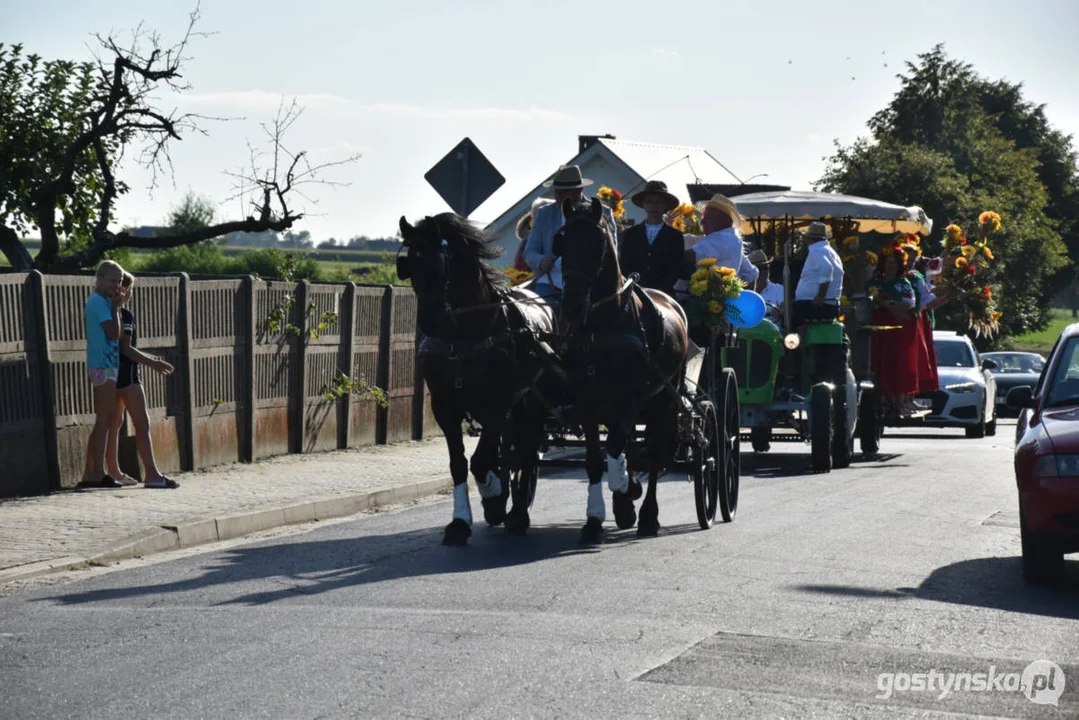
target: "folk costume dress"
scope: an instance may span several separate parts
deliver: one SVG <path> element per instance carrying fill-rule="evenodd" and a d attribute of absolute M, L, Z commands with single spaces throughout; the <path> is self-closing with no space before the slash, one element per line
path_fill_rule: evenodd
<path fill-rule="evenodd" d="M 916 298 L 917 323 L 916 346 L 917 353 L 918 393 L 929 393 L 939 390 L 933 335 L 932 311 L 923 309 L 935 299 L 925 277 L 917 271 L 911 271 L 907 276 L 914 289 Z"/>
<path fill-rule="evenodd" d="M 879 330 L 874 333 L 872 350 L 880 391 L 887 396 L 894 396 L 919 393 L 917 336 L 920 321 L 914 314 L 916 307 L 915 289 L 906 278 L 898 278 L 891 282 L 877 276 L 869 284 L 870 290 L 876 292 L 877 296 L 901 303 L 910 309 L 911 313 L 897 317 L 884 307 L 877 307 L 873 314 L 873 324 L 879 326 L 899 326 L 899 329 Z"/>

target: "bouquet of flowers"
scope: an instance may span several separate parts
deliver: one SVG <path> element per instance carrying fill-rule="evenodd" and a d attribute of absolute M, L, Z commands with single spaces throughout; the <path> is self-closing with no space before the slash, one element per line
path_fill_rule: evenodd
<path fill-rule="evenodd" d="M 728 322 L 724 311 L 726 302 L 730 299 L 736 298 L 747 285 L 738 278 L 734 269 L 726 267 L 717 266 L 715 258 L 704 258 L 697 263 L 698 268 L 692 275 L 690 281 L 690 294 L 685 306 L 690 325 L 705 325 L 725 333 L 728 329 Z"/>
<path fill-rule="evenodd" d="M 944 266 L 937 286 L 945 289 L 957 300 L 962 303 L 968 314 L 968 324 L 977 336 L 990 336 L 999 332 L 998 322 L 1002 313 L 996 310 L 990 285 L 991 275 L 990 261 L 995 259 L 987 238 L 1001 228 L 1001 218 L 996 212 L 986 211 L 979 216 L 976 238 L 970 240 L 959 225 L 951 224 L 945 230 L 945 241 Z"/>
<path fill-rule="evenodd" d="M 504 273 L 509 279 L 511 286 L 516 286 L 524 283 L 533 278 L 533 273 L 526 271 L 521 271 L 513 268 L 509 268 L 503 271 Z"/>
<path fill-rule="evenodd" d="M 681 232 L 691 235 L 705 235 L 699 215 L 694 205 L 682 204 L 670 211 L 666 217 L 667 222 L 673 227 Z"/>
<path fill-rule="evenodd" d="M 621 219 L 625 213 L 623 201 L 623 197 L 619 191 L 603 186 L 597 192 L 597 197 L 612 210 L 613 216 L 617 219 Z"/>

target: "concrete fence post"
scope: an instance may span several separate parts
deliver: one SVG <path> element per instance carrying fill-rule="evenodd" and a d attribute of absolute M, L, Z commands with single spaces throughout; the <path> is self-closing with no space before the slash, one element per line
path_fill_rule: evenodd
<path fill-rule="evenodd" d="M 387 286 L 384 292 L 379 337 L 379 363 L 376 384 L 386 392 L 388 400 L 390 391 L 391 342 L 393 333 L 393 323 L 394 295 L 392 286 Z M 388 440 L 389 407 L 379 407 L 377 413 L 376 444 L 386 444 Z"/>
<path fill-rule="evenodd" d="M 193 356 L 192 303 L 190 279 L 187 273 L 180 271 L 178 290 L 178 314 L 176 326 L 177 344 L 180 354 L 181 373 L 182 423 L 180 427 L 180 442 L 179 453 L 182 470 L 191 471 L 195 469 L 195 380 L 194 376 L 195 368 Z"/>
<path fill-rule="evenodd" d="M 241 432 L 239 454 L 243 462 L 254 462 L 255 428 L 255 340 L 257 327 L 256 312 L 255 278 L 249 274 L 243 278 L 242 291 L 240 301 L 244 309 L 240 317 L 240 321 L 236 330 L 237 340 L 243 349 L 241 359 L 243 366 L 240 376 L 243 380 L 237 394 L 236 398 L 240 405 L 238 409 Z"/>
<path fill-rule="evenodd" d="M 291 354 L 292 374 L 292 381 L 290 389 L 289 407 L 290 453 L 302 453 L 306 431 L 306 379 L 307 375 L 306 358 L 309 333 L 307 305 L 310 297 L 310 283 L 306 279 L 297 283 L 294 289 L 293 322 L 298 329 L 298 336 L 293 339 L 293 349 Z"/>
<path fill-rule="evenodd" d="M 338 319 L 338 326 L 340 333 L 340 346 L 338 364 L 338 371 L 350 379 L 354 378 L 353 362 L 355 358 L 356 338 L 355 328 L 358 309 L 357 286 L 349 281 L 344 289 L 341 315 Z M 351 415 L 351 393 L 337 400 L 338 434 L 338 448 L 344 449 L 349 446 Z"/>
<path fill-rule="evenodd" d="M 47 485 L 50 491 L 62 490 L 59 456 L 56 408 L 56 393 L 64 389 L 56 387 L 52 364 L 48 331 L 46 297 L 44 285 L 44 277 L 40 271 L 34 270 L 28 274 L 31 301 L 25 311 L 27 312 L 38 364 L 38 376 L 41 380 L 40 387 L 42 407 L 42 429 L 45 434 L 44 443 L 48 476 Z"/>

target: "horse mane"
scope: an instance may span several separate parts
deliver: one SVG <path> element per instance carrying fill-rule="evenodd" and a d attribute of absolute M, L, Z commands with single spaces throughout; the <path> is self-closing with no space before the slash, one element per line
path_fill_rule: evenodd
<path fill-rule="evenodd" d="M 476 260 L 484 280 L 492 286 L 501 287 L 507 285 L 508 277 L 503 273 L 485 262 L 503 256 L 504 250 L 499 244 L 495 236 L 456 214 L 451 212 L 446 212 L 421 221 L 417 226 L 432 230 L 434 234 L 452 243 L 453 239 L 459 241 Z M 435 224 L 432 229 L 428 224 L 429 222 Z"/>
<path fill-rule="evenodd" d="M 618 240 L 615 228 L 610 227 L 606 221 L 606 206 L 600 200 L 601 212 L 598 229 L 605 237 L 618 278 L 622 279 L 621 265 L 618 250 Z M 584 195 L 570 202 L 574 215 L 580 215 L 586 218 L 592 207 L 592 197 Z"/>

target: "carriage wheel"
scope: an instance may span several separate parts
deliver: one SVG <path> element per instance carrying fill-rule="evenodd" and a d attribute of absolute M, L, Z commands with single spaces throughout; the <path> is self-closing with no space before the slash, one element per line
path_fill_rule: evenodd
<path fill-rule="evenodd" d="M 715 522 L 720 484 L 719 480 L 721 459 L 720 452 L 718 420 L 715 407 L 710 400 L 704 399 L 698 403 L 702 414 L 704 442 L 693 450 L 692 478 L 694 483 L 695 501 L 698 520 L 701 529 L 709 529 Z"/>
<path fill-rule="evenodd" d="M 718 437 L 721 445 L 719 458 L 719 508 L 724 522 L 731 522 L 736 515 L 740 482 L 740 410 L 735 372 L 729 368 L 724 368 L 718 378 L 717 389 L 717 405 L 720 421 L 718 429 Z"/>

